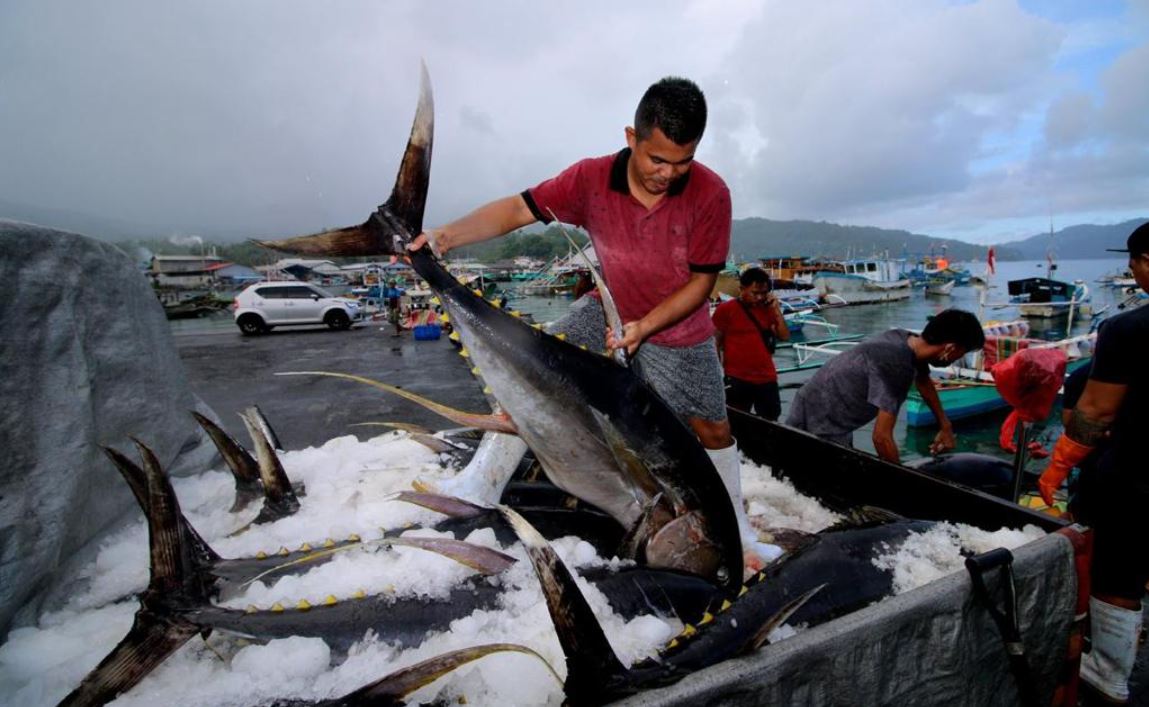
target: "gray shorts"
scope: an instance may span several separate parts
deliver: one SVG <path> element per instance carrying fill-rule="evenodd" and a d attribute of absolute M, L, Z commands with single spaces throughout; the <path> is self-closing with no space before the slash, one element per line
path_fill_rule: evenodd
<path fill-rule="evenodd" d="M 694 418 L 715 422 L 726 420 L 726 404 L 722 371 L 714 339 L 710 338 L 696 345 L 685 347 L 669 347 L 646 342 L 639 347 L 630 364 L 640 378 L 658 393 L 676 414 L 685 421 Z M 552 323 L 547 329 L 550 334 L 566 333 L 567 341 L 602 353 L 605 349 L 606 319 L 600 300 L 594 297 L 584 296 L 577 301 L 566 315 Z"/>

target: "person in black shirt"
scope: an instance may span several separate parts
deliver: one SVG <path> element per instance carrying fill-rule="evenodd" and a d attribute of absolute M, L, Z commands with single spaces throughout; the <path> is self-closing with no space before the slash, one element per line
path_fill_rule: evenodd
<path fill-rule="evenodd" d="M 1140 358 L 1149 347 L 1149 308 L 1143 307 L 1111 317 L 1099 333 L 1096 351 L 1088 380 L 1038 485 L 1047 502 L 1072 469 L 1096 451 L 1095 459 L 1083 469 L 1081 512 L 1094 528 L 1094 540 L 1090 603 L 1093 648 L 1080 663 L 1083 682 L 1115 701 L 1129 700 L 1128 681 L 1136 656 L 1141 624 L 1141 602 L 1149 576 L 1149 538 L 1142 516 L 1149 500 L 1149 472 L 1140 438 L 1149 427 L 1149 369 Z M 1139 287 L 1149 293 L 1149 222 L 1134 230 L 1128 241 L 1129 266 Z"/>

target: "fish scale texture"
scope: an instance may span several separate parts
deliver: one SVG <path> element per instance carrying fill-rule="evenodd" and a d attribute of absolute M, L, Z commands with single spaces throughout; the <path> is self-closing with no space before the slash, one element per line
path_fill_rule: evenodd
<path fill-rule="evenodd" d="M 0 219 L 0 277 L 6 286 L 0 307 L 2 377 L 0 383 L 0 447 L 4 452 L 4 464 L 0 466 L 0 637 L 6 634 L 21 606 L 36 593 L 51 603 L 54 571 L 95 544 L 93 540 L 121 519 L 137 517 L 131 493 L 99 446 L 111 445 L 135 457 L 129 435 L 137 436 L 156 451 L 165 467 L 178 474 L 204 471 L 216 453 L 187 411 L 196 409 L 212 418 L 216 417 L 193 393 L 170 335 L 164 312 L 148 283 L 126 255 L 112 245 L 73 234 Z M 28 606 L 29 619 L 36 607 Z"/>

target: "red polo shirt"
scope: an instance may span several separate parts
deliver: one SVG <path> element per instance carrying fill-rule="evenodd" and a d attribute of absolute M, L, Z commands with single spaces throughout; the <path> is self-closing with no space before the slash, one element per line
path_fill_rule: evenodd
<path fill-rule="evenodd" d="M 719 176 L 696 161 L 687 174 L 669 188 L 667 195 L 649 210 L 629 193 L 626 169 L 631 150 L 625 149 L 616 154 L 579 161 L 558 175 L 521 194 L 534 215 L 544 223 L 550 223 L 552 210 L 559 220 L 588 230 L 605 280 L 613 295 L 624 322 L 638 320 L 687 282 L 692 272 L 719 273 L 725 266 L 731 232 L 731 202 L 728 188 Z M 681 321 L 649 338 L 650 342 L 673 347 L 691 346 L 706 340 L 714 332 L 705 302 Z"/>
<path fill-rule="evenodd" d="M 723 302 L 713 312 L 713 325 L 723 333 L 723 367 L 726 375 L 751 383 L 759 384 L 777 381 L 776 367 L 759 331 L 750 320 L 740 302 L 736 299 Z M 764 330 L 771 331 L 776 318 L 773 309 L 762 306 L 751 306 L 750 311 Z"/>

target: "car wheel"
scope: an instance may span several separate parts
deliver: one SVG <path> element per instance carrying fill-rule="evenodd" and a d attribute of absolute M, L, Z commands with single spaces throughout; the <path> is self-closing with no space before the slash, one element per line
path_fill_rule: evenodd
<path fill-rule="evenodd" d="M 261 317 L 255 314 L 246 314 L 237 319 L 237 325 L 243 335 L 248 336 L 263 334 L 270 329 L 265 323 Z"/>
<path fill-rule="evenodd" d="M 350 328 L 351 324 L 351 319 L 344 310 L 332 310 L 325 316 L 324 321 L 327 326 L 334 330 L 346 330 Z"/>

